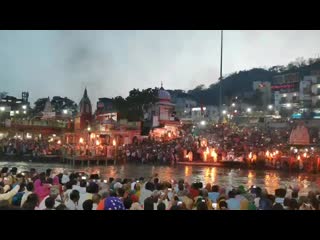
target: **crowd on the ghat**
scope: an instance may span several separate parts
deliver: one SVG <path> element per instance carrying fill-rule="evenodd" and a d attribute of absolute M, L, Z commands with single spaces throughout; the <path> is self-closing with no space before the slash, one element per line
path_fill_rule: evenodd
<path fill-rule="evenodd" d="M 162 164 L 173 165 L 180 161 L 196 161 L 218 162 L 231 161 L 243 163 L 243 166 L 251 167 L 260 166 L 282 169 L 290 169 L 300 171 L 312 171 L 319 170 L 320 164 L 320 157 L 319 149 L 315 147 L 300 148 L 299 150 L 291 148 L 288 144 L 291 129 L 273 129 L 266 127 L 254 127 L 250 128 L 232 124 L 207 125 L 207 126 L 200 128 L 191 126 L 185 130 L 183 135 L 173 139 L 168 139 L 161 141 L 155 141 L 150 138 L 135 142 L 132 144 L 117 144 L 117 147 L 111 146 L 100 145 L 91 148 L 82 144 L 75 145 L 63 143 L 57 144 L 57 143 L 44 140 L 20 139 L 4 139 L 0 141 L 0 153 L 8 155 L 13 154 L 20 156 L 21 155 L 29 154 L 34 157 L 48 155 L 57 155 L 61 157 L 69 155 L 88 156 L 100 156 L 109 155 L 124 163 L 149 164 Z M 310 137 L 312 142 L 317 141 L 317 133 L 310 131 Z M 107 154 L 108 148 L 112 149 L 111 155 Z"/>
<path fill-rule="evenodd" d="M 319 192 L 309 192 L 307 196 L 301 195 L 298 187 L 282 188 L 276 189 L 274 195 L 257 186 L 251 186 L 248 190 L 243 186 L 234 187 L 230 188 L 197 181 L 190 184 L 182 179 L 178 180 L 162 181 L 157 174 L 147 178 L 125 179 L 115 178 L 103 179 L 97 174 L 88 175 L 82 172 L 76 172 L 68 173 L 67 171 L 54 175 L 51 169 L 39 173 L 33 168 L 28 171 L 18 172 L 16 167 L 9 170 L 6 166 L 1 170 L 0 189 L 0 210 L 7 210 L 124 210 L 319 210 Z"/>
<path fill-rule="evenodd" d="M 125 146 L 125 148 L 120 149 L 119 157 L 127 160 L 127 162 L 159 164 L 173 164 L 179 161 L 212 161 L 216 162 L 231 161 L 236 161 L 244 163 L 250 166 L 255 166 L 259 162 L 263 162 L 264 166 L 276 168 L 289 168 L 289 161 L 291 164 L 290 169 L 305 170 L 311 170 L 315 168 L 313 160 L 318 158 L 318 149 L 309 146 L 304 154 L 305 147 L 296 152 L 288 145 L 288 142 L 291 130 L 287 129 L 253 128 L 240 127 L 232 124 L 217 125 L 207 126 L 199 131 L 197 135 L 191 133 L 192 131 L 186 133 L 183 137 L 169 141 L 156 142 L 150 140 L 146 140 L 140 143 Z"/>
<path fill-rule="evenodd" d="M 37 157 L 43 155 L 57 155 L 61 154 L 61 148 L 59 144 L 53 144 L 49 142 L 48 141 L 48 140 L 31 139 L 9 138 L 5 138 L 0 140 L 0 154 L 5 155 L 12 156 L 16 156 L 29 155 L 35 157 Z"/>

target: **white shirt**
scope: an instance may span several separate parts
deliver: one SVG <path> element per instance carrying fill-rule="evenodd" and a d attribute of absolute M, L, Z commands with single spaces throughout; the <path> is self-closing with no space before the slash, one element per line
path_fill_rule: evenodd
<path fill-rule="evenodd" d="M 78 210 L 78 204 L 73 202 L 74 201 L 71 200 L 67 201 L 66 206 L 69 210 Z"/>
<path fill-rule="evenodd" d="M 62 178 L 61 183 L 64 184 L 70 181 L 70 179 L 68 175 L 63 175 Z"/>
<path fill-rule="evenodd" d="M 41 202 L 39 205 L 39 209 L 42 210 L 46 209 L 45 202 L 46 199 L 50 197 L 49 196 L 48 194 Z M 55 202 L 54 207 L 56 207 L 60 205 L 62 203 L 61 199 L 62 198 L 58 195 L 56 199 L 55 198 Z"/>
<path fill-rule="evenodd" d="M 83 210 L 83 202 L 89 199 L 92 199 L 92 195 L 91 193 L 87 193 L 86 190 L 86 188 L 80 188 L 80 198 L 78 202 L 78 210 Z"/>
<path fill-rule="evenodd" d="M 33 192 L 26 190 L 25 191 L 25 192 L 22 197 L 21 202 L 21 206 L 20 204 L 21 208 L 25 202 L 30 194 L 34 193 Z"/>

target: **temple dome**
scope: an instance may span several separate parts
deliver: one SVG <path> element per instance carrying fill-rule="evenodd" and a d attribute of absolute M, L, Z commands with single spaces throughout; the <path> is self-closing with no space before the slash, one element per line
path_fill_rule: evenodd
<path fill-rule="evenodd" d="M 160 101 L 162 100 L 167 101 L 171 101 L 171 96 L 169 92 L 167 91 L 161 86 L 161 87 L 158 92 L 158 97 Z"/>

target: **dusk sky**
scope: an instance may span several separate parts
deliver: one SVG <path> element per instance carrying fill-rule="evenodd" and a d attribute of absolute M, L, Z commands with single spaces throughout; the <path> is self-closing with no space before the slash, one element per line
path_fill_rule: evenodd
<path fill-rule="evenodd" d="M 98 97 L 114 97 L 119 95 L 126 97 L 131 89 L 136 88 L 141 89 L 159 87 L 162 80 L 165 88 L 189 90 L 201 84 L 208 86 L 217 81 L 219 75 L 220 53 L 220 31 L 160 31 L 156 30 L 142 31 L 106 31 L 0 31 L 0 91 L 5 91 L 14 96 L 20 97 L 22 91 L 29 91 L 31 104 L 38 98 L 58 95 L 70 97 L 78 103 L 82 96 L 85 85 L 94 108 Z M 253 31 L 229 30 L 224 32 L 224 62 L 223 73 L 226 74 L 255 67 L 268 67 L 276 65 L 285 65 L 299 57 L 309 58 L 320 56 L 320 31 Z"/>

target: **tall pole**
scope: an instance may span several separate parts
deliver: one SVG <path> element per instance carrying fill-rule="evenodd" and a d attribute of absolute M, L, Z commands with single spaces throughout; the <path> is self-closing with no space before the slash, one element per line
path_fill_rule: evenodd
<path fill-rule="evenodd" d="M 223 30 L 221 30 L 221 50 L 220 67 L 220 76 L 219 81 L 220 79 L 219 98 L 219 111 L 220 121 L 222 121 L 222 70 L 223 54 Z"/>

